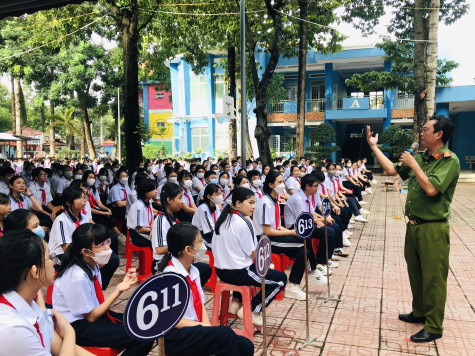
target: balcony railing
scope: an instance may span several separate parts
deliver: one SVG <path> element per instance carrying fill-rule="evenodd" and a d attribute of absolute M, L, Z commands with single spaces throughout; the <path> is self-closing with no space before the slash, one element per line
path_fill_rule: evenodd
<path fill-rule="evenodd" d="M 386 106 L 386 100 L 384 95 L 370 95 L 372 96 L 356 97 L 335 97 L 326 99 L 326 110 L 340 110 L 363 109 L 384 109 Z"/>
<path fill-rule="evenodd" d="M 394 108 L 397 109 L 410 109 L 414 108 L 414 96 L 412 95 L 407 95 L 409 96 L 397 97 L 395 98 L 394 103 Z"/>
<path fill-rule="evenodd" d="M 269 113 L 297 113 L 297 102 L 290 100 L 281 101 L 276 103 L 270 104 L 268 106 Z M 305 101 L 306 105 L 305 112 L 323 112 L 324 108 L 325 100 L 323 99 L 310 99 Z"/>

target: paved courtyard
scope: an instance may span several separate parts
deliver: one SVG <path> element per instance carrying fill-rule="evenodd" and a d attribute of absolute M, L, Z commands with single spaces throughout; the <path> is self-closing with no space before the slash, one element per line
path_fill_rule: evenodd
<path fill-rule="evenodd" d="M 364 196 L 369 205 L 364 206 L 370 211 L 367 224 L 356 223 L 348 258 L 340 260 L 340 266 L 334 270 L 331 280 L 331 295 L 341 298 L 340 302 L 326 302 L 315 297 L 326 296 L 326 287 L 310 285 L 309 289 L 310 337 L 317 337 L 316 343 L 320 348 L 309 346 L 300 351 L 295 339 L 305 339 L 305 301 L 286 300 L 273 302 L 267 313 L 267 339 L 269 355 L 369 355 L 391 356 L 402 355 L 475 355 L 475 184 L 459 183 L 452 205 L 450 267 L 448 282 L 448 291 L 443 338 L 427 344 L 414 344 L 409 339 L 410 335 L 420 330 L 421 324 L 407 324 L 398 320 L 398 313 L 411 312 L 411 295 L 403 253 L 405 222 L 403 211 L 406 195 L 392 190 L 384 192 L 384 177 L 376 177 L 380 181 L 373 189 L 375 194 Z M 130 293 L 124 293 L 113 306 L 114 310 L 123 311 Z M 261 355 L 263 348 L 263 336 L 256 332 L 254 339 L 256 355 Z M 211 318 L 213 296 L 206 287 L 206 307 Z M 114 277 L 109 288 L 114 288 L 120 279 Z M 234 321 L 229 325 L 242 327 L 242 322 Z M 121 258 L 121 266 L 125 269 L 125 259 Z M 159 354 L 155 348 L 150 355 Z"/>

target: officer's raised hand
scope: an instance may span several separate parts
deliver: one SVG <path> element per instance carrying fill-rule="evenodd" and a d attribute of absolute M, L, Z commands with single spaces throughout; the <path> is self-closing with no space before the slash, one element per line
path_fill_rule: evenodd
<path fill-rule="evenodd" d="M 366 128 L 366 135 L 367 141 L 370 147 L 377 146 L 379 134 L 377 133 L 373 138 L 373 133 L 371 130 L 369 125 L 367 125 Z"/>

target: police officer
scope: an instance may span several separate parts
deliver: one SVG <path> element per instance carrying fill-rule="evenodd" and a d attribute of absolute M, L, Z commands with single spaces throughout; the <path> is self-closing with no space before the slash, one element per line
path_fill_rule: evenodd
<path fill-rule="evenodd" d="M 442 337 L 444 312 L 446 297 L 450 242 L 448 218 L 450 214 L 450 206 L 459 176 L 460 168 L 459 161 L 455 154 L 448 149 L 446 144 L 453 130 L 454 124 L 444 116 L 433 116 L 424 126 L 420 136 L 422 145 L 427 149 L 423 153 L 413 156 L 407 151 L 403 153 L 399 160 L 402 165 L 392 163 L 377 146 L 378 134 L 373 138 L 369 125 L 367 129 L 367 141 L 384 170 L 392 175 L 399 174 L 403 180 L 409 179 L 405 213 L 409 219 L 406 232 L 404 253 L 413 297 L 412 312 L 408 314 L 400 314 L 399 319 L 405 322 L 424 324 L 424 328 L 410 337 L 413 342 L 428 342 Z"/>

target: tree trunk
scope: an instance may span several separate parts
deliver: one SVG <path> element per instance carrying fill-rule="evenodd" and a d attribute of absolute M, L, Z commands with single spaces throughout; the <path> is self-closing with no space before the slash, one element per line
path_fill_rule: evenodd
<path fill-rule="evenodd" d="M 424 10 L 425 4 L 424 0 L 415 0 L 414 7 L 414 39 L 416 40 L 414 44 L 414 82 L 415 86 L 414 91 L 414 112 L 413 135 L 415 141 L 420 143 L 420 134 L 427 119 L 427 112 L 426 97 L 427 95 L 425 81 L 425 71 L 426 53 L 427 43 L 423 40 L 427 40 L 424 29 Z"/>
<path fill-rule="evenodd" d="M 56 153 L 55 132 L 54 127 L 51 127 L 49 134 L 50 138 L 50 151 L 49 156 L 52 158 L 54 158 Z M 50 115 L 53 115 L 54 113 L 54 105 L 50 100 Z M 50 119 L 50 125 L 54 124 L 53 123 L 52 119 L 51 121 Z"/>
<path fill-rule="evenodd" d="M 85 133 L 85 123 L 83 119 L 82 122 L 81 127 L 81 131 L 82 135 L 80 137 L 80 154 L 81 158 L 85 157 L 85 139 L 84 141 Z"/>
<path fill-rule="evenodd" d="M 15 82 L 14 77 L 15 76 L 11 75 L 11 85 L 12 89 L 11 93 L 12 109 L 12 134 L 15 135 L 17 134 L 16 117 L 16 110 L 15 91 Z"/>
<path fill-rule="evenodd" d="M 21 135 L 22 133 L 21 118 L 21 105 L 20 80 L 19 78 L 15 78 L 15 112 L 16 116 L 15 118 L 17 135 Z M 17 148 L 16 157 L 22 157 L 23 155 L 23 142 L 21 141 L 17 141 Z"/>
<path fill-rule="evenodd" d="M 298 2 L 300 10 L 299 37 L 299 54 L 298 59 L 299 63 L 298 78 L 298 87 L 297 110 L 296 146 L 296 154 L 297 158 L 304 157 L 305 112 L 306 74 L 307 39 L 307 24 L 306 22 L 307 18 L 308 0 L 299 0 Z"/>
<path fill-rule="evenodd" d="M 85 135 L 84 136 L 87 146 L 90 158 L 93 159 L 96 157 L 95 151 L 93 143 L 91 131 L 90 126 L 90 122 L 87 108 L 83 97 L 78 95 L 78 98 L 81 104 L 81 110 L 83 114 L 84 119 L 83 120 L 83 126 Z M 81 156 L 84 157 L 86 156 Z"/>
<path fill-rule="evenodd" d="M 45 128 L 45 109 L 44 104 L 41 104 L 40 109 L 40 116 L 41 130 L 44 134 Z"/>
<path fill-rule="evenodd" d="M 246 157 L 242 157 L 243 167 L 244 167 L 246 159 L 252 157 L 253 155 L 249 132 L 249 125 L 246 125 Z M 236 80 L 237 86 L 237 101 L 236 99 L 237 107 L 237 111 L 240 116 L 241 110 L 241 97 L 242 93 L 241 88 L 241 82 L 240 78 Z M 239 132 L 239 137 L 241 137 L 240 131 L 241 132 L 242 125 L 240 125 L 238 129 L 236 131 L 237 135 Z M 236 158 L 238 154 L 236 152 Z M 247 115 L 246 115 L 246 121 L 247 119 Z"/>
<path fill-rule="evenodd" d="M 433 116 L 435 112 L 435 93 L 437 82 L 437 64 L 438 32 L 439 14 L 440 0 L 431 0 L 428 21 L 428 41 L 429 39 L 428 47 L 427 62 L 426 66 L 427 70 L 426 76 L 427 80 L 427 92 L 426 96 L 427 98 L 426 102 L 427 110 L 427 119 Z"/>
<path fill-rule="evenodd" d="M 227 50 L 228 68 L 228 95 L 234 98 L 234 108 L 236 107 L 236 50 L 234 46 L 228 46 Z M 232 114 L 232 118 L 229 119 L 229 131 L 228 135 L 229 139 L 229 153 L 230 159 L 234 159 L 238 156 L 237 151 L 237 134 L 236 117 L 234 109 Z M 231 42 L 230 33 L 227 34 L 228 42 Z"/>
<path fill-rule="evenodd" d="M 19 89 L 20 97 L 20 101 L 21 119 L 21 125 L 22 127 L 27 125 L 27 116 L 26 103 L 24 95 L 21 84 L 21 81 L 20 84 Z"/>

